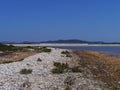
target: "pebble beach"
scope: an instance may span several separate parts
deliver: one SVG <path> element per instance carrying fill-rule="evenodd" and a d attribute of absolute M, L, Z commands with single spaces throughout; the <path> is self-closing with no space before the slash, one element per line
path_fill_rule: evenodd
<path fill-rule="evenodd" d="M 62 54 L 60 53 L 66 49 L 58 49 L 50 48 L 53 50 L 49 53 L 46 53 L 44 52 L 36 54 L 37 55 L 30 56 L 26 58 L 22 61 L 9 63 L 7 64 L 0 64 L 0 90 L 65 90 L 65 79 L 69 76 L 71 76 L 75 78 L 75 80 L 74 84 L 70 86 L 72 89 L 73 90 L 109 90 L 102 86 L 102 82 L 97 81 L 92 78 L 92 75 L 85 73 L 75 73 L 69 72 L 61 74 L 53 74 L 51 71 L 52 68 L 54 68 L 53 63 L 54 62 L 69 62 L 72 60 L 77 60 L 77 57 L 65 57 L 64 55 L 60 55 Z M 27 75 L 21 74 L 20 71 L 22 69 L 31 69 L 32 71 L 32 73 Z M 38 58 L 42 59 L 40 60 L 42 61 L 38 61 Z"/>

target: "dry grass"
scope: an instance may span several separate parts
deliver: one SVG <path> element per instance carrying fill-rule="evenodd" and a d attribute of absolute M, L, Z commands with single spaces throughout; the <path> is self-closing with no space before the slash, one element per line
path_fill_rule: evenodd
<path fill-rule="evenodd" d="M 21 61 L 25 58 L 32 55 L 34 55 L 38 52 L 25 51 L 27 52 L 14 52 L 1 56 L 0 57 L 0 64 L 6 62 L 12 62 Z"/>
<path fill-rule="evenodd" d="M 112 90 L 118 90 L 118 83 L 120 80 L 120 58 L 114 57 L 110 55 L 106 55 L 95 51 L 72 51 L 76 54 L 81 58 L 79 61 L 79 65 L 84 68 L 86 68 L 90 70 L 94 76 L 94 78 L 102 81 L 107 84 L 105 85 L 107 86 Z"/>

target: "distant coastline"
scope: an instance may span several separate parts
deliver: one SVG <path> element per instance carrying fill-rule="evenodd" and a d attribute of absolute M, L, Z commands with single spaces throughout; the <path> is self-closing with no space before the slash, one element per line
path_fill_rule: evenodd
<path fill-rule="evenodd" d="M 47 44 L 46 42 L 45 44 L 43 43 L 41 44 L 6 44 L 8 45 L 12 45 L 21 47 L 32 46 L 37 46 L 35 47 L 39 46 L 41 47 L 44 46 L 120 46 L 120 44 L 72 44 L 58 43 L 53 43 L 55 44 L 51 43 Z"/>
<path fill-rule="evenodd" d="M 47 46 L 45 45 L 50 46 L 120 46 L 120 42 L 110 42 L 96 41 L 88 41 L 76 39 L 70 39 L 66 40 L 60 40 L 46 41 L 36 42 L 30 41 L 16 42 L 2 42 L 0 43 L 7 44 L 12 44 L 16 46 L 16 45 L 19 46 L 23 45 L 26 46 L 26 45 L 29 46 L 27 45 L 34 46 Z"/>

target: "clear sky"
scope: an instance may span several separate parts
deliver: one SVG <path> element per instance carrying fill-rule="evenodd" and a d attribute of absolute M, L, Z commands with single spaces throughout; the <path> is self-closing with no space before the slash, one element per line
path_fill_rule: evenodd
<path fill-rule="evenodd" d="M 0 0 L 0 41 L 44 41 L 48 40 L 67 39 L 78 39 L 92 41 L 119 41 L 120 43 L 120 0 Z"/>

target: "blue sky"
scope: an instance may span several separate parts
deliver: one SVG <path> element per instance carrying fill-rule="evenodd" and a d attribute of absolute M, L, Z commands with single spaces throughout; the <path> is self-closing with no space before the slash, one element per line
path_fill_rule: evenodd
<path fill-rule="evenodd" d="M 48 40 L 67 39 L 78 39 L 92 41 L 109 41 L 107 42 L 114 41 L 118 41 L 120 42 L 120 5 L 120 0 L 1 0 L 0 3 L 0 41 L 44 41 Z"/>

